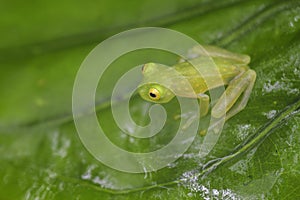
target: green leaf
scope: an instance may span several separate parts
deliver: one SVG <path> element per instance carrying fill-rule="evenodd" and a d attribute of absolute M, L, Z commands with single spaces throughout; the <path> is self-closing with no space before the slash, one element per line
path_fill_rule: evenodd
<path fill-rule="evenodd" d="M 90 2 L 59 1 L 43 2 L 29 1 L 17 3 L 10 1 L 1 2 L 1 30 L 0 58 L 1 62 L 0 85 L 1 96 L 0 103 L 0 199 L 195 199 L 209 198 L 230 199 L 299 199 L 300 161 L 300 110 L 300 3 L 296 1 L 284 1 L 262 0 L 242 1 L 234 0 L 221 2 L 206 0 L 198 1 L 144 1 L 112 1 Z M 114 170 L 97 161 L 83 146 L 78 136 L 72 119 L 71 104 L 72 89 L 76 74 L 82 61 L 97 43 L 116 33 L 126 29 L 140 26 L 161 26 L 183 32 L 203 44 L 212 44 L 252 56 L 250 65 L 257 73 L 257 80 L 247 107 L 241 112 L 226 123 L 219 140 L 212 152 L 203 159 L 198 156 L 202 136 L 198 135 L 189 150 L 179 159 L 167 167 L 155 172 L 143 174 L 128 174 Z M 99 121 L 112 141 L 128 150 L 144 152 L 159 148 L 172 139 L 178 126 L 174 116 L 179 114 L 177 101 L 164 105 L 169 114 L 167 122 L 159 137 L 147 141 L 131 138 L 122 133 L 114 122 L 108 102 L 114 85 L 120 76 L 131 67 L 132 63 L 140 64 L 145 58 L 169 64 L 174 63 L 174 55 L 150 50 L 140 52 L 133 52 L 118 59 L 106 73 L 106 78 L 100 82 L 96 98 Z M 147 112 L 150 104 L 134 95 L 130 104 L 132 117 L 137 123 L 144 124 L 148 122 Z"/>

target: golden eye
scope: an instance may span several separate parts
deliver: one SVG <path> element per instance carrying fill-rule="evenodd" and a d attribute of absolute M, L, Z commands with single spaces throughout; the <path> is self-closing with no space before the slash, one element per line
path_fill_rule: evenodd
<path fill-rule="evenodd" d="M 154 88 L 150 88 L 149 91 L 149 95 L 150 99 L 155 100 L 159 100 L 160 98 L 160 94 L 158 90 Z"/>

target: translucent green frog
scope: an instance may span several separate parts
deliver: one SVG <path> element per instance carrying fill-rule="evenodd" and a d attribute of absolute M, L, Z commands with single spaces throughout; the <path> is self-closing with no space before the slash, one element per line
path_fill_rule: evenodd
<path fill-rule="evenodd" d="M 160 64 L 152 63 L 148 63 L 144 65 L 142 71 L 144 79 L 138 90 L 141 97 L 148 101 L 158 103 L 166 103 L 176 96 L 191 98 L 198 98 L 200 103 L 200 116 L 204 116 L 208 113 L 210 105 L 210 97 L 204 92 L 222 86 L 227 86 L 224 92 L 213 106 L 210 114 L 215 118 L 220 118 L 226 114 L 226 120 L 235 115 L 245 107 L 248 101 L 256 79 L 256 72 L 252 70 L 247 66 L 250 61 L 250 57 L 246 55 L 234 53 L 218 47 L 210 46 L 196 46 L 188 52 L 186 56 L 188 60 L 179 59 L 179 62 L 172 67 L 189 82 L 185 83 L 174 78 L 174 74 L 171 74 L 167 68 L 162 70 Z M 170 79 L 173 90 L 171 90 L 159 84 L 155 83 L 157 77 L 164 79 Z M 186 83 L 190 84 L 192 86 L 193 92 L 196 96 L 186 89 Z M 222 81 L 214 81 L 218 75 Z M 192 61 L 197 64 L 193 66 L 189 61 Z M 212 70 L 212 63 L 214 63 L 214 70 Z M 210 82 L 209 86 L 206 82 Z"/>

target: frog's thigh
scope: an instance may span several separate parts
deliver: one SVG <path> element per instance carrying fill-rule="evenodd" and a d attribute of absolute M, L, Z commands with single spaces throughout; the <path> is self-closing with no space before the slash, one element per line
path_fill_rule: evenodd
<path fill-rule="evenodd" d="M 185 55 L 186 59 L 189 60 L 196 58 L 200 56 L 205 56 L 209 55 L 207 54 L 205 49 L 203 49 L 205 48 L 199 45 L 196 46 L 192 47 L 194 48 L 189 49 Z M 185 59 L 181 58 L 179 59 L 179 63 L 187 61 Z"/>
<path fill-rule="evenodd" d="M 250 58 L 248 55 L 240 54 L 228 51 L 228 50 L 220 48 L 215 46 L 211 46 L 207 45 L 208 46 L 197 45 L 187 51 L 186 58 L 188 59 L 192 59 L 196 58 L 200 56 L 206 56 L 217 57 L 234 60 L 240 63 L 244 63 L 246 65 L 250 62 Z M 185 60 L 181 58 L 179 61 L 180 62 L 184 62 Z"/>
<path fill-rule="evenodd" d="M 216 104 L 212 109 L 212 116 L 218 118 L 222 116 L 226 113 L 226 119 L 228 119 L 243 109 L 246 105 L 250 96 L 256 77 L 256 72 L 250 69 L 245 72 L 238 78 L 234 80 L 229 84 L 224 93 L 220 98 Z M 238 98 L 241 96 L 241 99 Z"/>
<path fill-rule="evenodd" d="M 207 115 L 209 108 L 209 103 L 210 99 L 208 95 L 204 94 L 198 94 L 199 103 L 200 107 L 200 117 Z"/>
<path fill-rule="evenodd" d="M 203 46 L 206 51 L 206 56 L 207 54 L 212 57 L 217 57 L 221 58 L 230 59 L 240 63 L 242 63 L 246 65 L 249 63 L 250 63 L 250 57 L 248 55 L 236 53 L 229 51 L 225 49 L 214 46 Z"/>

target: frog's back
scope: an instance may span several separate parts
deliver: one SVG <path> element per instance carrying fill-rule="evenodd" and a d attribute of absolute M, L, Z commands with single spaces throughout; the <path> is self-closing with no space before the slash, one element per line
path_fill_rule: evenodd
<path fill-rule="evenodd" d="M 178 63 L 173 67 L 188 80 L 196 94 L 203 93 L 210 89 L 212 89 L 223 85 L 227 85 L 231 80 L 239 74 L 244 71 L 249 67 L 242 63 L 235 62 L 229 59 L 219 58 L 199 57 L 187 62 Z M 176 88 L 176 95 L 187 97 L 191 96 L 190 92 L 188 92 L 188 87 L 185 82 L 174 82 L 174 88 Z"/>

